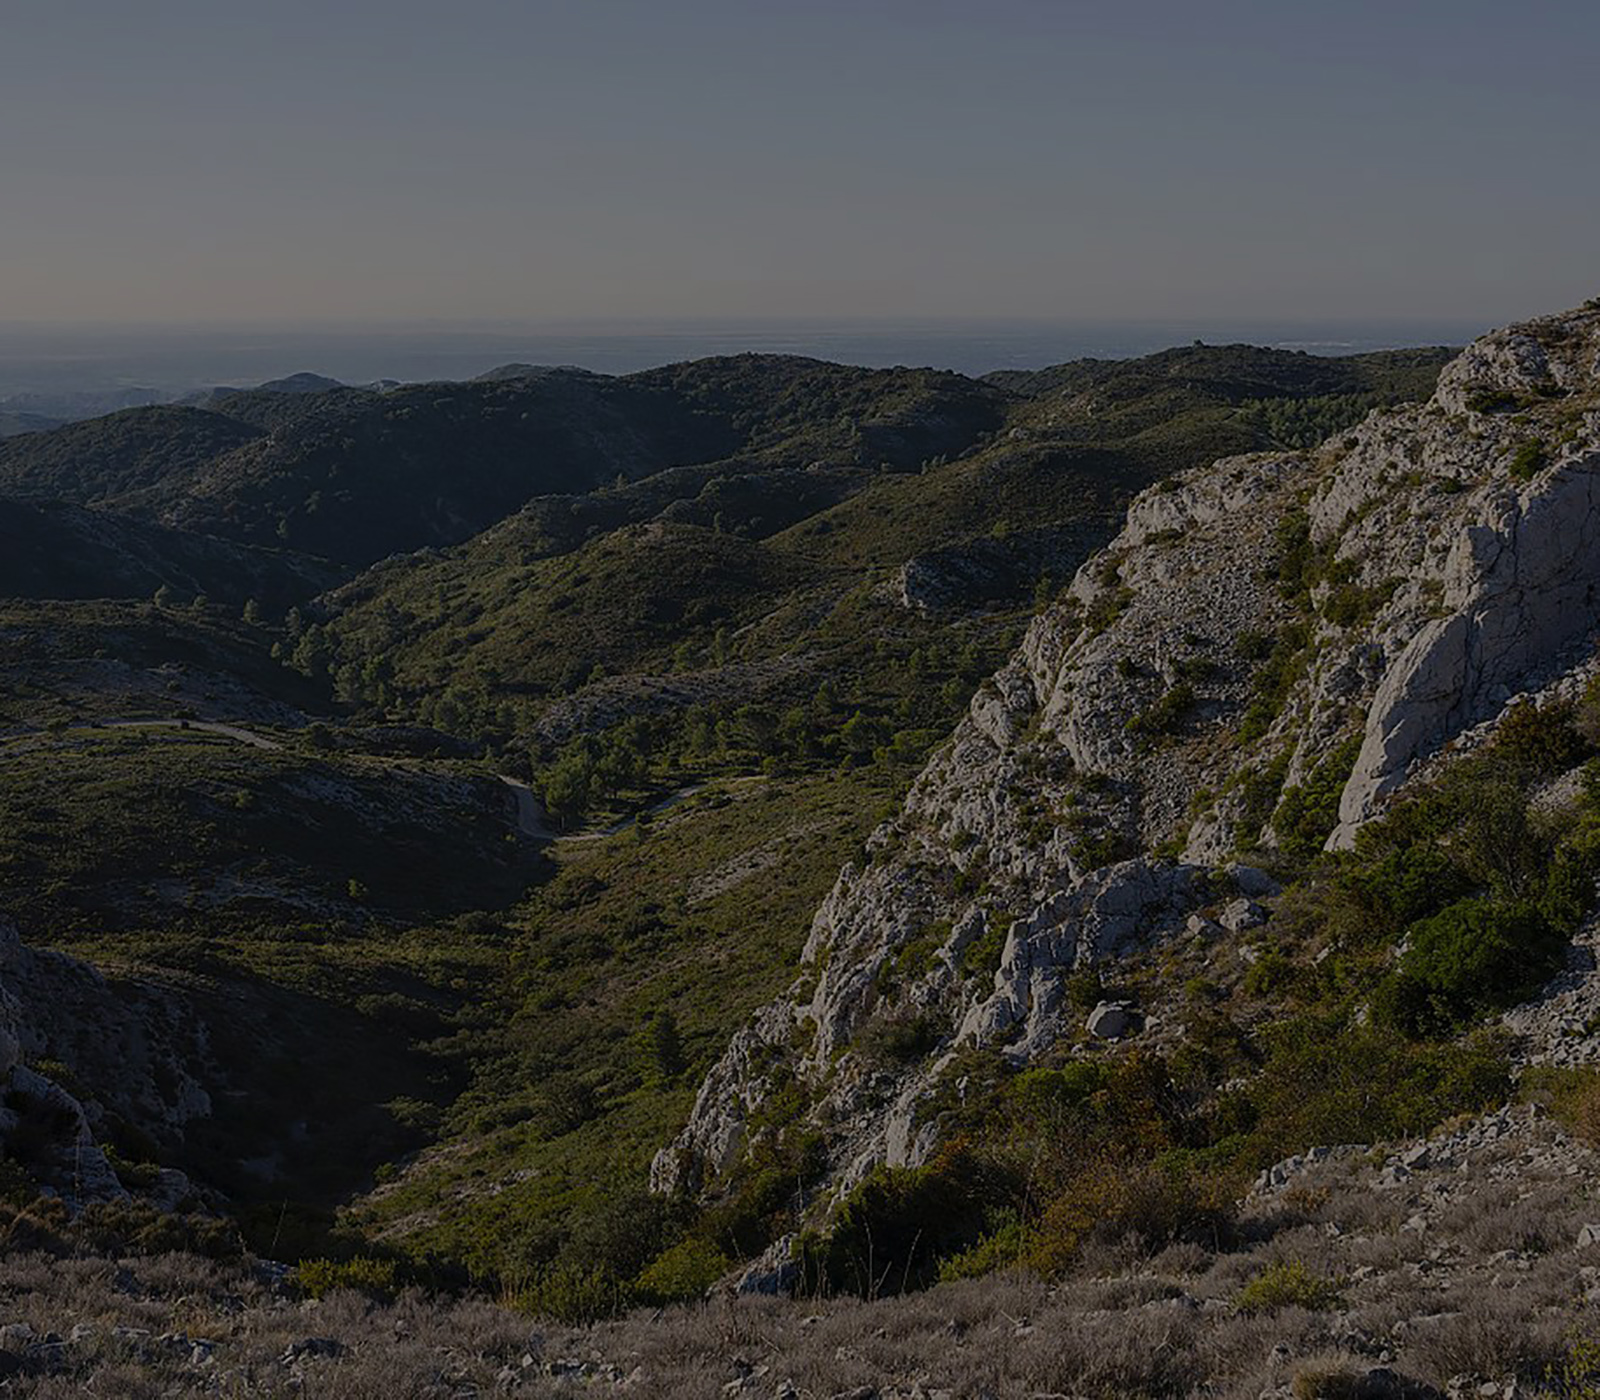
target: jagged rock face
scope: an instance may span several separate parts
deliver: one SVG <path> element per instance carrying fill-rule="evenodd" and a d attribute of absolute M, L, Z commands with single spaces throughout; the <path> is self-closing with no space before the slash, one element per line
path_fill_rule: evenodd
<path fill-rule="evenodd" d="M 174 1002 L 150 989 L 129 989 L 119 996 L 94 969 L 74 958 L 24 945 L 13 926 L 0 922 L 0 1139 L 45 1184 L 73 1206 L 127 1196 L 96 1140 L 108 1112 L 115 1113 L 156 1137 L 169 1137 L 193 1119 L 210 1114 L 211 1100 L 190 1071 L 204 1053 L 191 1022 Z M 93 1086 L 93 1096 L 78 1097 L 28 1062 L 64 1061 L 76 1079 Z M 188 1182 L 169 1172 L 168 1194 L 188 1195 Z"/>
<path fill-rule="evenodd" d="M 991 996 L 968 1007 L 957 1033 L 957 1041 L 982 1047 L 1003 1046 L 1007 1058 L 1023 1064 L 1048 1049 L 1061 1037 L 1073 1015 L 1067 1003 L 1064 976 L 1071 971 L 1114 959 L 1135 949 L 1155 933 L 1176 928 L 1198 900 L 1193 866 L 1153 866 L 1139 859 L 1094 872 L 1035 907 L 1028 917 L 1011 924 Z"/>
<path fill-rule="evenodd" d="M 155 1137 L 167 1136 L 212 1111 L 211 1097 L 194 1076 L 194 1067 L 206 1062 L 205 1030 L 175 997 L 151 986 L 129 985 L 114 990 L 95 968 L 65 954 L 26 946 L 11 925 L 0 923 L 0 985 L 17 1011 L 12 1026 L 23 1057 L 48 1057 L 65 1063 L 113 1109 Z"/>
<path fill-rule="evenodd" d="M 1337 819 L 1313 837 L 1342 845 L 1401 787 L 1524 695 L 1555 692 L 1585 674 L 1600 608 L 1600 304 L 1487 336 L 1447 368 L 1430 403 L 1377 413 L 1314 452 L 1231 458 L 1146 491 L 1131 504 L 1123 531 L 1077 573 L 1068 597 L 1036 618 L 1015 657 L 979 691 L 963 724 L 914 785 L 900 816 L 873 835 L 867 869 L 847 868 L 817 916 L 795 988 L 754 1020 L 705 1082 L 686 1132 L 657 1158 L 658 1188 L 709 1178 L 736 1155 L 743 1124 L 765 1099 L 772 1064 L 787 1060 L 815 1090 L 814 1121 L 829 1127 L 834 1188 L 845 1188 L 876 1163 L 917 1164 L 931 1153 L 963 1051 L 981 1047 L 1025 1064 L 1082 1030 L 1082 1012 L 1067 1012 L 1066 976 L 1170 937 L 1247 926 L 1264 915 L 1246 898 L 1271 892 L 1259 871 L 1228 871 L 1240 845 L 1273 844 L 1279 798 L 1312 780 L 1337 795 Z M 899 1028 L 915 1053 L 885 1059 L 884 1031 Z"/>

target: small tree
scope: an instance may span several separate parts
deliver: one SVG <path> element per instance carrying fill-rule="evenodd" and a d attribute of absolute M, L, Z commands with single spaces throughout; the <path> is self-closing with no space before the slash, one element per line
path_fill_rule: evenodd
<path fill-rule="evenodd" d="M 646 1029 L 644 1039 L 646 1066 L 646 1077 L 659 1086 L 671 1085 L 687 1068 L 679 1027 L 672 1012 L 665 1008 L 657 1012 Z"/>

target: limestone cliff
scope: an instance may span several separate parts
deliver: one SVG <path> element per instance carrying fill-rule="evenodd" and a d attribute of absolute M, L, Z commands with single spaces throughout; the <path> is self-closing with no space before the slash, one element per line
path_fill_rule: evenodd
<path fill-rule="evenodd" d="M 175 999 L 155 988 L 130 985 L 114 988 L 93 967 L 64 954 L 27 947 L 11 925 L 0 923 L 0 1146 L 27 1174 L 74 1206 L 127 1195 L 100 1146 L 115 1120 L 135 1126 L 145 1140 L 169 1144 L 187 1123 L 211 1113 L 211 1099 L 192 1072 L 206 1058 L 203 1033 Z M 171 1207 L 190 1194 L 187 1179 L 173 1170 L 154 1176 L 158 1202 Z"/>
<path fill-rule="evenodd" d="M 918 1164 L 938 1141 L 941 1115 L 961 1092 L 964 1052 L 985 1047 L 1023 1064 L 1085 1025 L 1068 977 L 1158 944 L 1200 940 L 1262 920 L 1272 880 L 1237 857 L 1287 840 L 1342 845 L 1423 767 L 1478 735 L 1513 703 L 1560 693 L 1590 674 L 1600 602 L 1600 303 L 1488 335 L 1450 364 L 1428 404 L 1385 410 L 1311 452 L 1229 458 L 1147 490 L 1131 504 L 1122 533 L 1078 572 L 1067 595 L 1038 615 L 1014 658 L 980 690 L 965 721 L 917 781 L 900 814 L 873 834 L 864 866 L 847 866 L 815 918 L 798 981 L 739 1034 L 704 1083 L 685 1131 L 656 1158 L 652 1182 L 662 1192 L 705 1185 L 737 1160 L 784 1065 L 810 1090 L 809 1118 L 828 1138 L 830 1186 L 844 1188 L 877 1163 Z M 1095 1033 L 1116 1033 L 1129 1014 L 1106 1008 Z"/>

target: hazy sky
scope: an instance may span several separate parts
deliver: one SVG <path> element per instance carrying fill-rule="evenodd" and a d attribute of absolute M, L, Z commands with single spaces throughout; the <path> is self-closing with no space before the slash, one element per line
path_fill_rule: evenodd
<path fill-rule="evenodd" d="M 1262 0 L 640 0 L 0 0 L 0 320 L 221 322 L 728 317 L 1441 318 L 1494 321 L 1568 306 L 1600 291 L 1600 6 L 1583 0 Z"/>

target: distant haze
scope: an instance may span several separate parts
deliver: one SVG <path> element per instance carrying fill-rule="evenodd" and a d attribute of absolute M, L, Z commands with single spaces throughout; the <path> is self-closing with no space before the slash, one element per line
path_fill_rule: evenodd
<path fill-rule="evenodd" d="M 658 326 L 515 327 L 276 328 L 268 331 L 155 328 L 0 328 L 0 403 L 64 417 L 77 417 L 223 385 L 242 387 L 307 369 L 352 383 L 469 378 L 506 363 L 574 365 L 604 373 L 622 373 L 708 355 L 756 351 L 801 355 L 869 366 L 933 366 L 975 375 L 998 369 L 1040 367 L 1082 357 L 1119 358 L 1191 342 L 1267 344 L 1319 354 L 1340 354 L 1411 345 L 1464 343 L 1486 326 L 1460 323 L 1245 323 L 1211 320 L 1186 323 L 1088 323 L 994 322 L 873 324 L 676 323 Z M 116 391 L 149 390 L 126 397 Z"/>
<path fill-rule="evenodd" d="M 1487 324 L 1575 303 L 1600 290 L 1600 182 L 1594 179 L 1600 8 L 1564 0 L 1286 4 L 1255 0 L 580 0 L 287 0 L 257 5 L 191 0 L 6 0 L 0 49 L 0 319 L 13 323 L 209 324 L 646 321 L 993 321 Z"/>

